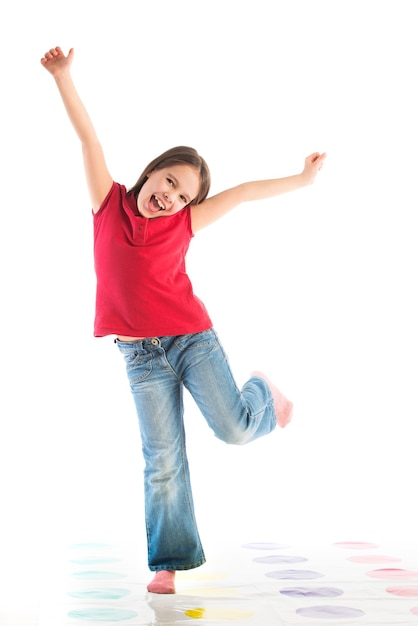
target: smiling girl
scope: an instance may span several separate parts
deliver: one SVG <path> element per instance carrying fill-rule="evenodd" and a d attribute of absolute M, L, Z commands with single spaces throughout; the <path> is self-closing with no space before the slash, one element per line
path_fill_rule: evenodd
<path fill-rule="evenodd" d="M 196 233 L 244 202 L 266 199 L 312 184 L 327 155 L 316 152 L 307 157 L 301 173 L 283 178 L 246 182 L 208 198 L 210 175 L 206 162 L 193 148 L 182 146 L 170 149 L 149 163 L 131 190 L 114 181 L 108 170 L 102 148 L 88 114 L 75 88 L 70 71 L 74 50 L 65 55 L 58 46 L 45 53 L 40 62 L 54 78 L 69 118 L 81 142 L 86 178 L 92 205 L 94 225 L 94 256 L 97 285 L 94 333 L 96 337 L 112 335 L 125 360 L 127 373 L 137 412 L 145 461 L 144 478 L 145 509 L 149 568 L 156 574 L 146 589 L 155 593 L 175 593 L 175 571 L 198 567 L 206 561 L 196 524 L 185 443 L 183 416 L 183 387 L 188 389 L 214 434 L 227 444 L 245 444 L 288 424 L 292 414 L 292 404 L 263 373 L 253 372 L 241 389 L 237 387 L 223 349 L 205 306 L 195 295 L 185 267 L 185 258 L 191 239 Z"/>

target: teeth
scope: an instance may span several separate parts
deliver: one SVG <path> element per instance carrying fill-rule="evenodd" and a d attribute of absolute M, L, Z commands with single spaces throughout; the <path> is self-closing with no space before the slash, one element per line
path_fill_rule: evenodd
<path fill-rule="evenodd" d="M 155 197 L 155 199 L 157 203 L 160 208 L 160 210 L 164 210 L 165 208 L 164 206 L 159 199 Z"/>

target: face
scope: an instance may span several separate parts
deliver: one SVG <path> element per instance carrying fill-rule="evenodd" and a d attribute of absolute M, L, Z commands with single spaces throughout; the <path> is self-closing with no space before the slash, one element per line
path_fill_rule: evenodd
<path fill-rule="evenodd" d="M 151 172 L 139 193 L 137 199 L 137 203 L 138 209 L 141 215 L 148 218 L 153 218 L 162 217 L 175 214 L 182 209 L 196 197 L 199 191 L 200 183 L 199 175 L 196 169 L 187 165 L 174 165 Z"/>

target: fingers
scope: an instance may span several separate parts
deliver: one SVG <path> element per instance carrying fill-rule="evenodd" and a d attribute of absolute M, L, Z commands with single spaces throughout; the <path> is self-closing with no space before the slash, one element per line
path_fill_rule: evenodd
<path fill-rule="evenodd" d="M 319 161 L 319 164 L 318 171 L 322 169 L 324 161 L 327 155 L 326 154 L 325 152 L 318 157 L 317 161 Z"/>
<path fill-rule="evenodd" d="M 305 160 L 305 164 L 304 173 L 309 181 L 312 182 L 314 181 L 317 174 L 322 168 L 324 161 L 327 156 L 325 152 L 323 153 L 315 152 L 308 156 Z"/>
<path fill-rule="evenodd" d="M 46 52 L 44 56 L 41 60 L 42 64 L 49 61 L 55 57 L 59 56 L 62 52 L 60 47 L 55 47 Z"/>
<path fill-rule="evenodd" d="M 41 62 L 44 65 L 48 64 L 60 58 L 65 57 L 65 56 L 61 48 L 62 47 L 57 46 L 57 47 L 51 49 L 45 53 L 44 57 L 42 57 Z M 67 58 L 71 59 L 74 53 L 74 49 L 72 48 L 71 48 L 68 54 Z"/>
<path fill-rule="evenodd" d="M 327 155 L 324 153 L 315 152 L 308 156 L 305 161 L 307 165 L 314 166 L 315 170 L 320 170 Z"/>
<path fill-rule="evenodd" d="M 315 163 L 318 159 L 323 160 L 326 158 L 326 153 L 322 153 L 316 152 L 308 156 L 306 160 L 312 163 Z"/>

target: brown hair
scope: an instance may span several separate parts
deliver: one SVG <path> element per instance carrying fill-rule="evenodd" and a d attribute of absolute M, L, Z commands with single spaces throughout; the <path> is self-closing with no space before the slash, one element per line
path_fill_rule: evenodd
<path fill-rule="evenodd" d="M 136 197 L 152 171 L 175 165 L 185 165 L 190 166 L 196 169 L 200 178 L 200 186 L 197 196 L 189 204 L 194 205 L 201 203 L 208 195 L 211 181 L 209 169 L 204 159 L 198 153 L 195 149 L 185 146 L 177 146 L 166 151 L 149 163 L 128 193 L 132 193 Z"/>

